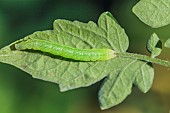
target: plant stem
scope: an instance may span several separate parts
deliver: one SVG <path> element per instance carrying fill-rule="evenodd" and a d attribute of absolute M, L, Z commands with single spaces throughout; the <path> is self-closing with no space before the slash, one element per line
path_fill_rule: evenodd
<path fill-rule="evenodd" d="M 170 68 L 170 61 L 168 61 L 156 58 L 151 58 L 153 57 L 138 54 L 133 53 L 129 53 L 125 52 L 126 53 L 122 52 L 118 52 L 120 53 L 116 53 L 117 56 L 129 58 L 141 60 L 153 63 L 158 64 L 163 66 L 168 67 Z"/>

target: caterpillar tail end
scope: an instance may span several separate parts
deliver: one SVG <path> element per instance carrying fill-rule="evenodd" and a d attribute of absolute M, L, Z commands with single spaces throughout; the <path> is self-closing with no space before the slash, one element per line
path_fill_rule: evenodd
<path fill-rule="evenodd" d="M 21 48 L 19 44 L 15 44 L 15 49 L 17 50 L 21 50 Z"/>
<path fill-rule="evenodd" d="M 25 50 L 26 48 L 21 45 L 23 44 L 18 43 L 20 44 L 15 44 L 15 49 L 18 50 Z"/>

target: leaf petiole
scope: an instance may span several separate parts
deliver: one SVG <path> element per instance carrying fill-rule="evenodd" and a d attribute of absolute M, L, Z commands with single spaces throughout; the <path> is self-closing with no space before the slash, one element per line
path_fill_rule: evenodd
<path fill-rule="evenodd" d="M 158 64 L 163 66 L 168 67 L 170 68 L 170 61 L 168 61 L 156 58 L 153 58 L 149 56 L 139 54 L 131 53 L 123 52 L 120 52 L 116 53 L 116 56 L 120 57 L 124 57 L 129 58 L 141 60 L 153 63 Z"/>

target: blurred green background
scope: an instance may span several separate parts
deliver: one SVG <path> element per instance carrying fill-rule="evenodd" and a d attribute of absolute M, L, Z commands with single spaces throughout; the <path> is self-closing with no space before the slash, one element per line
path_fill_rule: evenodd
<path fill-rule="evenodd" d="M 170 109 L 170 88 L 169 84 L 170 78 L 170 70 L 164 67 L 154 65 L 155 69 L 155 78 L 153 86 L 149 92 L 145 94 L 141 93 L 138 89 L 134 87 L 132 93 L 123 103 L 108 110 L 100 111 L 99 104 L 97 98 L 97 93 L 99 89 L 101 82 L 86 88 L 81 88 L 62 93 L 60 92 L 57 84 L 55 84 L 35 79 L 26 73 L 12 66 L 0 63 L 0 113 L 168 113 Z M 156 32 L 164 43 L 170 36 L 170 25 L 157 29 L 153 29 L 149 27 L 140 21 L 131 11 L 132 7 L 139 1 L 137 0 L 0 0 L 0 48 L 9 44 L 14 41 L 32 33 L 35 31 L 40 30 L 52 29 L 52 24 L 55 19 L 59 19 L 78 20 L 83 22 L 87 22 L 91 20 L 96 22 L 100 14 L 105 11 L 110 11 L 125 30 L 129 37 L 130 43 L 129 52 L 135 52 L 143 54 L 149 54 L 146 49 L 146 43 L 148 39 L 153 32 Z M 170 52 L 168 49 L 164 49 L 162 54 L 159 57 L 163 59 L 170 59 Z"/>

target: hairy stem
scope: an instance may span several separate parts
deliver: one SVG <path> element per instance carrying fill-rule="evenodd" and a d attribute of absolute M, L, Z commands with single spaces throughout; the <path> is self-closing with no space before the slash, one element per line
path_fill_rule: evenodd
<path fill-rule="evenodd" d="M 158 64 L 163 66 L 168 67 L 170 68 L 170 61 L 168 61 L 156 58 L 152 58 L 149 56 L 142 55 L 133 53 L 126 53 L 120 52 L 115 54 L 119 57 L 123 57 L 135 59 L 141 60 L 153 63 Z"/>

